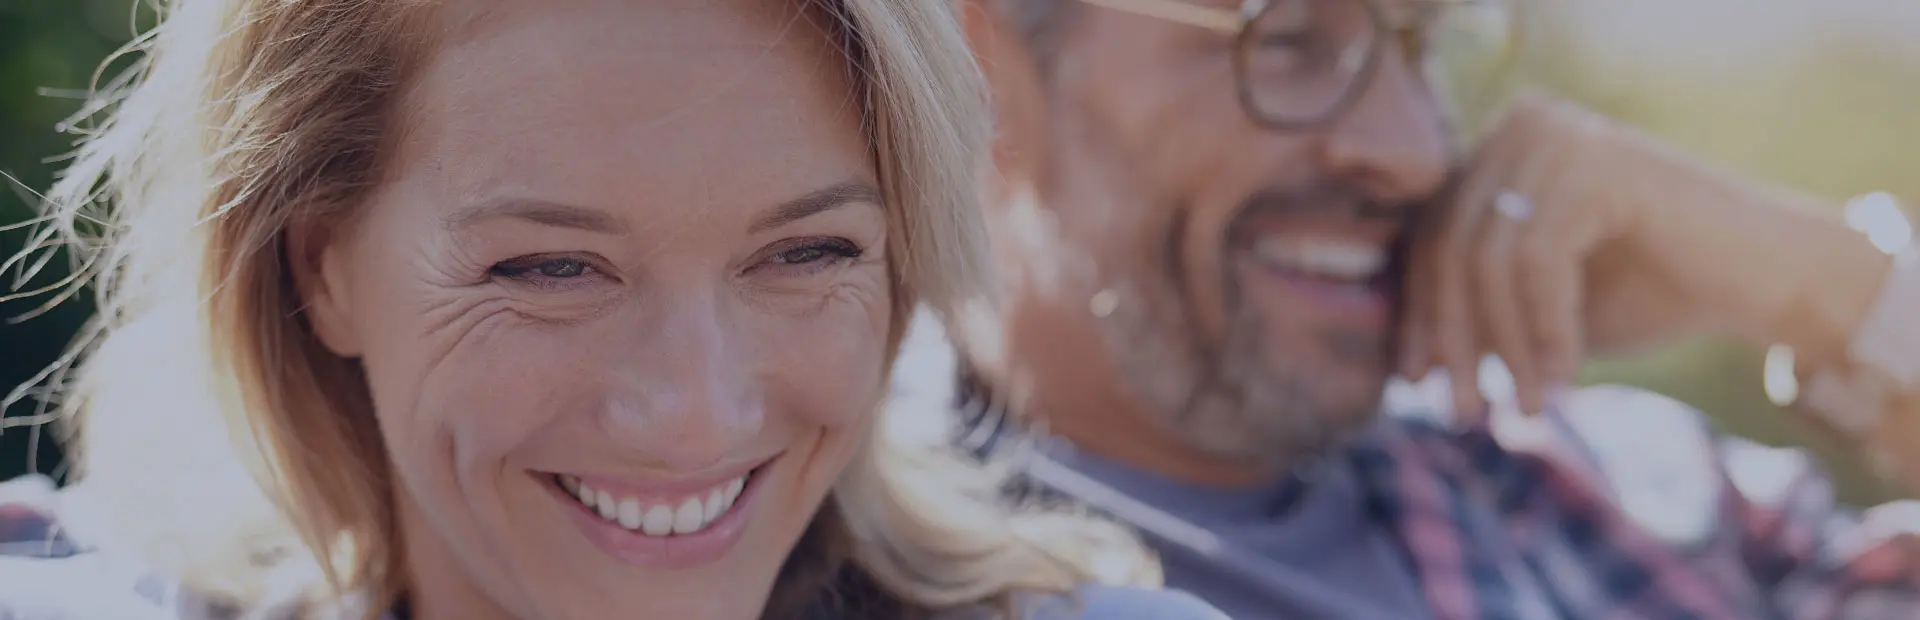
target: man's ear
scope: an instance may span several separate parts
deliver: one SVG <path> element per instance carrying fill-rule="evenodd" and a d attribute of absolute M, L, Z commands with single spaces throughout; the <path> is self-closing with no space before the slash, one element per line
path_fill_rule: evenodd
<path fill-rule="evenodd" d="M 285 257 L 302 305 L 301 312 L 318 340 L 335 355 L 351 358 L 361 355 L 360 334 L 353 315 L 348 257 L 349 241 L 337 227 L 309 222 L 290 226 L 287 232 Z"/>
<path fill-rule="evenodd" d="M 997 173 L 1002 177 L 995 184 L 1001 188 L 1027 186 L 1040 175 L 1047 148 L 1047 110 L 1042 58 L 1037 55 L 1022 32 L 1010 21 L 1001 6 L 1006 0 L 959 0 L 965 36 L 988 82 L 995 118 L 994 161 Z"/>

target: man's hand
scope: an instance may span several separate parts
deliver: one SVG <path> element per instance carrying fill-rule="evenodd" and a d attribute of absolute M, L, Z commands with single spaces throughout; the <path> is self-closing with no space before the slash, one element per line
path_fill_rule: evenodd
<path fill-rule="evenodd" d="M 1400 346 L 1400 373 L 1416 380 L 1436 364 L 1449 370 L 1457 409 L 1469 415 L 1485 410 L 1477 378 L 1478 361 L 1488 353 L 1500 355 L 1513 375 L 1520 406 L 1539 412 L 1551 391 L 1572 382 L 1583 359 L 1662 341 L 1706 328 L 1727 328 L 1759 340 L 1810 347 L 1819 355 L 1836 355 L 1872 299 L 1886 271 L 1886 258 L 1816 201 L 1754 183 L 1710 166 L 1570 104 L 1535 95 L 1523 98 L 1482 144 L 1434 219 L 1422 223 L 1411 257 Z"/>

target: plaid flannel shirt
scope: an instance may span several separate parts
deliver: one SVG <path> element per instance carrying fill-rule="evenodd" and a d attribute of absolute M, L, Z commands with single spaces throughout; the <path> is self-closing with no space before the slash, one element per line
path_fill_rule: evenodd
<path fill-rule="evenodd" d="M 1804 454 L 1716 435 L 1694 411 L 1663 397 L 1622 387 L 1585 389 L 1541 419 L 1508 418 L 1463 432 L 1425 420 L 1391 422 L 1353 449 L 1375 511 L 1398 532 L 1437 619 L 1570 618 L 1865 620 L 1920 618 L 1920 556 L 1906 536 L 1916 531 L 1912 505 L 1898 504 L 1862 512 L 1839 506 L 1829 483 Z"/>
<path fill-rule="evenodd" d="M 1920 618 L 1920 551 L 1907 536 L 1920 530 L 1920 511 L 1907 502 L 1859 512 L 1839 505 L 1827 480 L 1804 454 L 1717 435 L 1694 410 L 1662 396 L 1628 388 L 1602 387 L 1579 390 L 1543 416 L 1521 416 L 1499 403 L 1490 423 L 1462 430 L 1436 408 L 1406 405 L 1344 452 L 1360 475 L 1370 511 L 1398 535 L 1435 620 L 1643 619 L 1648 620 L 1908 620 Z M 961 390 L 962 424 L 977 435 L 968 447 L 982 452 L 1000 441 L 979 442 L 981 420 L 1004 426 L 1006 417 L 968 410 L 971 397 Z"/>

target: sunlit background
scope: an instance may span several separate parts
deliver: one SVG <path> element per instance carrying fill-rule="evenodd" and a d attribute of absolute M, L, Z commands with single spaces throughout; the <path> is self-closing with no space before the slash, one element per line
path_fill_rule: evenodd
<path fill-rule="evenodd" d="M 1524 43 L 1514 72 L 1521 81 L 1551 89 L 1744 171 L 1842 202 L 1874 191 L 1920 201 L 1920 0 L 1514 0 L 1524 3 Z M 0 170 L 19 180 L 0 192 L 0 229 L 30 218 L 31 188 L 46 187 L 72 141 L 53 128 L 73 111 L 99 64 L 135 31 L 133 0 L 0 0 Z M 1858 463 L 1770 404 L 1763 383 L 1764 350 L 1712 338 L 1674 346 L 1641 358 L 1592 364 L 1585 379 L 1638 384 L 1680 398 L 1714 415 L 1724 429 L 1770 443 L 1810 445 L 1841 475 L 1848 498 L 1868 499 L 1888 492 Z M 56 357 L 91 308 L 81 301 L 17 324 L 0 324 L 0 391 L 27 381 Z M 0 432 L 0 480 L 31 468 L 57 472 L 58 454 L 39 435 L 40 427 L 20 426 Z M 1856 218 L 1883 231 L 1904 230 L 1904 219 L 1887 217 L 1887 201 L 1874 200 Z M 31 313 L 43 298 L 0 302 L 0 318 Z M 1 257 L 26 242 L 22 229 L 0 230 Z M 29 398 L 7 409 L 9 417 L 32 415 L 37 403 Z M 31 284 L 46 284 L 62 274 L 48 272 Z M 165 364 L 166 351 L 154 351 L 154 363 Z M 15 284 L 10 267 L 0 288 Z"/>

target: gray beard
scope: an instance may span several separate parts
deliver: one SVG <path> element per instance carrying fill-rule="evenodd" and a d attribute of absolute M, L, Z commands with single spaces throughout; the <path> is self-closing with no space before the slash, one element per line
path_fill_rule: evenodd
<path fill-rule="evenodd" d="M 1292 363 L 1272 361 L 1261 352 L 1263 325 L 1253 309 L 1243 304 L 1233 308 L 1224 339 L 1213 356 L 1190 328 L 1185 306 L 1173 295 L 1142 295 L 1126 290 L 1111 314 L 1098 322 L 1109 355 L 1123 384 L 1156 417 L 1152 422 L 1193 448 L 1229 460 L 1280 466 L 1324 453 L 1356 435 L 1375 419 L 1372 404 L 1364 411 L 1326 411 L 1312 398 L 1313 369 Z"/>

